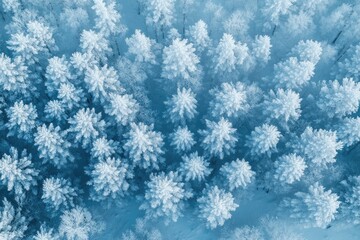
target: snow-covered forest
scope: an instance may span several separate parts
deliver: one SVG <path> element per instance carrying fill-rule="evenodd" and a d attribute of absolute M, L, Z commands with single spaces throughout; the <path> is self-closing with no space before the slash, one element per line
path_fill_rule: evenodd
<path fill-rule="evenodd" d="M 52 0 L 0 0 L 0 240 L 181 240 L 355 240 L 360 238 L 360 3 L 356 0 Z"/>

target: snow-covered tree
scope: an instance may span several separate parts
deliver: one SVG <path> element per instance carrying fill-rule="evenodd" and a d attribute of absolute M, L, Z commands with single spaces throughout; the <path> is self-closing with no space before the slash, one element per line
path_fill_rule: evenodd
<path fill-rule="evenodd" d="M 134 121 L 140 109 L 140 107 L 136 100 L 134 99 L 133 95 L 123 94 L 124 95 L 116 94 L 110 94 L 109 100 L 109 104 L 105 105 L 105 111 L 108 115 L 113 116 L 116 122 L 121 125 L 125 126 Z"/>
<path fill-rule="evenodd" d="M 25 193 L 31 190 L 31 188 L 37 185 L 37 178 L 39 171 L 35 169 L 31 160 L 31 155 L 32 154 L 28 155 L 26 150 L 23 150 L 19 156 L 18 150 L 11 146 L 10 154 L 4 154 L 0 160 L 0 175 L 1 185 L 5 185 L 7 187 L 7 191 L 10 191 L 14 192 L 16 201 L 21 202 L 25 197 Z"/>
<path fill-rule="evenodd" d="M 62 178 L 57 178 L 51 177 L 46 179 L 45 179 L 42 186 L 42 199 L 51 209 L 55 209 L 56 211 L 60 209 L 66 209 L 70 207 L 74 207 L 74 198 L 78 196 L 75 190 L 71 185 L 70 181 L 66 179 Z"/>
<path fill-rule="evenodd" d="M 200 77 L 201 71 L 198 65 L 199 63 L 199 59 L 195 53 L 195 49 L 192 43 L 188 43 L 187 39 L 182 40 L 178 38 L 173 40 L 170 46 L 163 48 L 163 64 L 161 76 L 164 78 L 171 80 L 175 80 L 179 86 L 197 86 Z"/>
<path fill-rule="evenodd" d="M 252 155 L 261 155 L 265 154 L 269 156 L 274 152 L 278 151 L 277 150 L 276 146 L 280 140 L 281 134 L 277 128 L 276 126 L 271 125 L 267 124 L 263 124 L 263 125 L 256 127 L 247 138 L 246 146 L 248 146 Z"/>
<path fill-rule="evenodd" d="M 171 142 L 171 144 L 175 149 L 178 153 L 185 152 L 189 151 L 194 145 L 196 143 L 194 139 L 193 133 L 189 130 L 187 126 L 183 127 L 178 127 L 174 132 L 170 134 Z"/>
<path fill-rule="evenodd" d="M 97 138 L 103 134 L 105 127 L 105 121 L 101 120 L 101 113 L 96 113 L 94 109 L 85 108 L 87 109 L 81 109 L 71 118 L 68 121 L 70 125 L 69 132 L 75 134 L 75 143 L 81 143 L 83 148 L 86 148 L 93 141 Z"/>
<path fill-rule="evenodd" d="M 24 29 L 26 29 L 26 32 L 19 32 L 12 34 L 9 40 L 7 41 L 8 47 L 11 50 L 17 55 L 22 57 L 22 58 L 30 63 L 33 63 L 38 60 L 38 56 L 42 53 L 49 53 L 55 49 L 56 49 L 55 41 L 53 37 L 53 31 L 47 25 L 42 22 L 35 20 L 31 20 L 26 23 Z"/>
<path fill-rule="evenodd" d="M 303 41 L 302 39 L 297 45 L 292 48 L 291 53 L 293 55 L 299 59 L 301 61 L 309 61 L 316 65 L 319 61 L 321 57 L 322 52 L 322 48 L 321 43 L 318 42 L 313 40 L 309 40 Z"/>
<path fill-rule="evenodd" d="M 102 67 L 95 66 L 92 68 L 88 68 L 85 74 L 84 81 L 86 85 L 89 92 L 94 96 L 95 100 L 100 100 L 102 103 L 106 99 L 108 99 L 111 93 L 119 93 L 122 89 L 121 90 L 119 79 L 117 73 L 113 67 L 109 67 L 106 65 Z"/>
<path fill-rule="evenodd" d="M 265 35 L 257 35 L 251 45 L 251 55 L 256 58 L 256 59 L 258 62 L 266 64 L 270 59 L 271 57 L 271 50 L 272 46 L 271 43 L 271 39 L 269 36 Z"/>
<path fill-rule="evenodd" d="M 56 100 L 52 100 L 48 102 L 47 102 L 44 108 L 45 118 L 50 121 L 59 122 L 60 122 L 66 118 L 67 118 L 67 114 L 65 112 L 65 108 L 63 104 L 60 101 Z"/>
<path fill-rule="evenodd" d="M 360 62 L 360 43 L 359 45 L 353 46 L 348 50 L 349 54 L 349 56 L 342 61 L 338 63 L 339 69 L 339 75 L 347 77 L 351 77 L 358 78 L 360 75 L 360 66 L 359 68 Z"/>
<path fill-rule="evenodd" d="M 277 91 L 270 90 L 269 96 L 265 96 L 264 104 L 264 114 L 269 117 L 275 119 L 286 122 L 290 120 L 296 120 L 300 117 L 301 113 L 301 99 L 299 94 L 291 90 L 277 89 Z"/>
<path fill-rule="evenodd" d="M 278 63 L 274 65 L 274 83 L 276 84 L 277 88 L 298 89 L 304 86 L 311 78 L 314 74 L 315 64 L 309 61 L 300 61 L 295 57 L 291 57 L 286 60 Z"/>
<path fill-rule="evenodd" d="M 13 12 L 14 14 L 18 12 L 20 9 L 20 1 L 18 0 L 2 0 L 2 6 L 5 12 Z"/>
<path fill-rule="evenodd" d="M 264 27 L 270 27 L 270 24 L 278 25 L 280 22 L 280 18 L 281 16 L 289 14 L 291 10 L 291 8 L 296 0 L 265 0 L 265 4 L 263 8 L 261 10 L 267 22 Z"/>
<path fill-rule="evenodd" d="M 110 51 L 111 53 L 111 49 L 109 46 L 109 41 L 100 33 L 96 33 L 95 31 L 91 30 L 85 30 L 81 33 L 80 40 L 80 47 L 84 53 L 86 53 L 88 57 L 95 60 L 96 61 L 104 61 L 106 60 L 106 56 Z"/>
<path fill-rule="evenodd" d="M 315 130 L 311 127 L 307 127 L 300 137 L 298 141 L 295 146 L 296 153 L 315 164 L 315 165 L 319 165 L 324 166 L 329 163 L 334 163 L 336 160 L 337 151 L 342 149 L 342 142 L 337 141 L 337 137 L 336 132 L 324 130 L 323 129 Z"/>
<path fill-rule="evenodd" d="M 53 35 L 53 29 L 52 29 L 44 23 L 39 21 L 34 20 L 36 21 L 29 21 L 27 24 L 27 28 L 26 28 L 31 38 L 35 39 L 36 43 L 41 51 L 46 52 L 51 52 L 51 51 L 56 49 L 55 41 Z"/>
<path fill-rule="evenodd" d="M 207 24 L 204 21 L 200 20 L 193 25 L 189 27 L 187 34 L 189 39 L 193 44 L 197 51 L 200 53 L 210 46 L 211 42 L 211 40 L 208 33 L 208 28 Z"/>
<path fill-rule="evenodd" d="M 167 107 L 167 114 L 169 115 L 170 119 L 173 123 L 182 122 L 180 123 L 185 123 L 186 120 L 190 120 L 194 118 L 196 113 L 197 102 L 195 94 L 190 90 L 192 89 L 181 88 L 183 89 L 179 88 L 177 90 L 177 94 L 171 95 L 173 96 L 164 103 Z"/>
<path fill-rule="evenodd" d="M 251 167 L 249 163 L 243 159 L 242 160 L 236 159 L 236 160 L 226 163 L 220 168 L 220 172 L 222 176 L 226 179 L 226 184 L 232 192 L 234 189 L 247 187 L 247 185 L 251 183 L 251 182 L 254 178 L 255 172 L 251 170 Z"/>
<path fill-rule="evenodd" d="M 13 106 L 8 109 L 7 110 L 8 122 L 5 124 L 9 131 L 8 136 L 15 136 L 20 138 L 24 138 L 26 140 L 31 140 L 33 137 L 33 130 L 35 129 L 37 122 L 37 111 L 35 107 L 32 103 L 26 104 L 22 101 L 15 102 Z"/>
<path fill-rule="evenodd" d="M 315 183 L 309 187 L 308 192 L 296 192 L 294 198 L 285 201 L 286 206 L 291 207 L 291 213 L 290 217 L 298 219 L 305 224 L 305 226 L 311 227 L 315 227 L 324 228 L 334 220 L 339 207 L 340 203 L 338 195 L 329 190 L 326 191 L 325 188 L 318 183 Z"/>
<path fill-rule="evenodd" d="M 214 50 L 213 54 L 213 58 L 214 72 L 217 73 L 230 73 L 236 70 L 240 66 L 244 63 L 245 59 L 249 57 L 249 50 L 246 44 L 244 44 L 235 41 L 235 40 L 231 34 L 224 33 L 219 43 Z"/>
<path fill-rule="evenodd" d="M 74 52 L 71 56 L 70 61 L 74 68 L 78 71 L 78 75 L 82 75 L 85 70 L 92 67 L 97 63 L 95 59 L 93 57 L 91 51 L 89 53 L 85 52 L 85 53 L 78 52 Z M 88 49 L 87 46 L 86 49 Z"/>
<path fill-rule="evenodd" d="M 336 80 L 328 82 L 323 84 L 320 91 L 319 98 L 317 102 L 318 107 L 323 111 L 330 117 L 342 117 L 358 111 L 360 100 L 360 83 L 355 82 L 352 78 L 344 78 L 341 84 Z"/>
<path fill-rule="evenodd" d="M 144 1 L 146 10 L 146 20 L 147 24 L 157 26 L 162 26 L 162 27 L 171 25 L 173 21 L 175 8 L 175 0 L 147 0 L 149 1 Z"/>
<path fill-rule="evenodd" d="M 206 119 L 206 124 L 207 130 L 200 130 L 199 133 L 203 136 L 202 142 L 202 146 L 206 152 L 210 155 L 216 156 L 223 160 L 224 156 L 234 152 L 234 148 L 237 141 L 239 140 L 235 137 L 236 129 L 232 127 L 232 123 L 222 117 L 218 122 L 214 122 Z"/>
<path fill-rule="evenodd" d="M 12 94 L 25 96 L 29 95 L 29 91 L 31 88 L 31 83 L 29 80 L 29 72 L 28 68 L 23 61 L 21 57 L 15 57 L 13 60 L 7 56 L 3 52 L 0 56 L 0 86 L 4 91 L 4 95 L 6 91 Z"/>
<path fill-rule="evenodd" d="M 247 95 L 245 87 L 240 81 L 235 83 L 222 83 L 220 87 L 210 90 L 210 93 L 212 97 L 210 104 L 211 113 L 213 117 L 220 117 L 222 116 L 230 118 L 234 117 L 235 118 L 246 113 L 250 107 L 247 101 Z"/>
<path fill-rule="evenodd" d="M 61 220 L 59 228 L 59 232 L 61 237 L 65 237 L 69 240 L 88 240 L 90 236 L 92 236 L 99 229 L 92 217 L 91 213 L 85 208 L 79 207 L 77 207 L 64 211 L 61 216 Z"/>
<path fill-rule="evenodd" d="M 69 110 L 73 110 L 72 109 L 80 106 L 83 105 L 85 99 L 83 90 L 80 88 L 74 86 L 73 84 L 69 83 L 62 83 L 64 84 L 60 84 L 57 97 L 59 100 L 64 106 L 66 108 Z"/>
<path fill-rule="evenodd" d="M 115 8 L 115 1 L 108 1 L 98 0 L 94 0 L 94 4 L 92 8 L 95 12 L 96 16 L 95 23 L 95 28 L 99 30 L 104 36 L 107 36 L 111 34 L 122 33 L 126 32 L 126 27 L 120 22 L 121 18 L 121 16 L 117 11 Z"/>
<path fill-rule="evenodd" d="M 3 203 L 3 207 L 1 208 L 0 217 L 0 239 L 9 240 L 19 240 L 24 239 L 25 235 L 25 231 L 28 229 L 27 222 L 26 218 L 21 214 L 21 209 L 19 208 L 15 209 L 15 208 L 5 197 L 2 201 Z"/>
<path fill-rule="evenodd" d="M 124 196 L 128 190 L 130 186 L 128 182 L 128 179 L 132 178 L 132 172 L 128 169 L 128 165 L 119 159 L 112 158 L 108 158 L 105 160 L 101 160 L 92 166 L 89 172 L 91 179 L 88 183 L 94 190 L 91 194 L 92 200 L 100 201 L 110 197 L 114 199 L 119 196 Z"/>
<path fill-rule="evenodd" d="M 130 159 L 134 164 L 139 166 L 145 169 L 150 167 L 153 168 L 158 169 L 159 163 L 163 162 L 162 156 L 163 152 L 162 148 L 164 144 L 162 134 L 158 132 L 153 131 L 154 126 L 152 125 L 148 126 L 143 123 L 135 124 L 137 123 L 130 123 L 131 128 L 130 131 L 124 135 L 126 141 L 123 147 L 127 153 Z"/>
<path fill-rule="evenodd" d="M 345 217 L 347 221 L 353 224 L 360 224 L 360 176 L 352 176 L 348 178 L 348 179 L 341 182 L 344 186 L 346 191 L 344 195 L 344 201 L 341 205 L 341 208 L 343 216 Z"/>
<path fill-rule="evenodd" d="M 56 57 L 56 56 L 49 59 L 49 63 L 46 69 L 46 73 L 45 75 L 47 80 L 45 83 L 48 93 L 51 95 L 57 90 L 59 89 L 61 83 L 66 84 L 70 79 L 71 81 L 72 77 L 70 70 L 70 65 L 68 61 L 66 60 L 65 56 L 60 57 Z"/>
<path fill-rule="evenodd" d="M 343 142 L 344 146 L 348 147 L 360 141 L 360 117 L 353 118 L 349 117 L 350 118 L 345 118 L 341 120 L 337 129 L 337 135 L 340 141 Z"/>
<path fill-rule="evenodd" d="M 33 237 L 34 240 L 58 240 L 60 239 L 58 235 L 54 230 L 53 228 L 48 228 L 43 225 L 41 225 L 39 230 L 37 232 Z"/>
<path fill-rule="evenodd" d="M 118 148 L 117 144 L 113 140 L 109 140 L 104 137 L 102 137 L 97 139 L 93 142 L 91 151 L 90 152 L 92 158 L 100 160 L 107 158 L 111 156 L 115 153 L 117 146 Z"/>
<path fill-rule="evenodd" d="M 38 55 L 40 51 L 39 47 L 38 47 L 35 39 L 30 37 L 30 36 L 22 32 L 17 33 L 11 34 L 10 38 L 7 42 L 8 46 L 9 49 L 13 51 L 16 55 L 21 57 L 30 63 L 32 63 L 36 60 L 37 62 L 37 55 Z"/>
<path fill-rule="evenodd" d="M 163 171 L 158 174 L 150 174 L 150 181 L 146 183 L 147 187 L 145 193 L 145 199 L 144 203 L 139 208 L 146 211 L 146 215 L 156 218 L 159 217 L 165 217 L 166 221 L 170 220 L 176 222 L 181 215 L 184 207 L 185 200 L 191 197 L 193 194 L 184 188 L 184 183 L 181 182 L 181 177 L 175 172 L 170 172 L 166 175 Z"/>
<path fill-rule="evenodd" d="M 44 124 L 38 127 L 34 137 L 35 146 L 37 146 L 39 153 L 39 157 L 43 159 L 45 162 L 49 162 L 59 168 L 74 160 L 74 159 L 68 149 L 72 146 L 66 139 L 66 133 L 62 131 L 59 126 L 55 127 L 51 123 L 48 127 Z"/>
<path fill-rule="evenodd" d="M 220 239 L 221 240 L 265 240 L 265 239 L 262 232 L 257 228 L 256 227 L 252 227 L 245 225 L 245 226 L 238 228 L 236 228 L 229 233 L 225 236 Z"/>
<path fill-rule="evenodd" d="M 313 33 L 315 30 L 316 25 L 315 27 L 312 17 L 306 13 L 300 11 L 300 12 L 292 14 L 290 14 L 286 21 L 284 25 L 284 29 L 286 29 L 286 32 L 293 37 L 297 37 L 302 36 L 306 37 Z"/>
<path fill-rule="evenodd" d="M 211 173 L 211 169 L 209 167 L 209 163 L 203 156 L 199 156 L 197 152 L 195 152 L 188 155 L 186 155 L 182 157 L 182 161 L 180 164 L 179 171 L 181 174 L 185 179 L 185 181 L 202 181 Z"/>
<path fill-rule="evenodd" d="M 66 29 L 68 29 L 73 30 L 71 31 L 75 33 L 77 32 L 85 26 L 88 26 L 89 22 L 89 16 L 88 12 L 84 9 L 80 7 L 76 7 L 78 8 L 65 8 L 63 12 L 60 13 L 60 21 L 62 26 L 66 27 Z"/>
<path fill-rule="evenodd" d="M 226 220 L 231 219 L 231 212 L 236 210 L 239 205 L 234 202 L 235 201 L 231 193 L 230 193 L 218 188 L 217 186 L 212 186 L 214 187 L 209 187 L 205 188 L 201 197 L 197 199 L 199 206 L 200 218 L 205 219 L 207 227 L 213 229 L 219 226 L 223 226 Z"/>
<path fill-rule="evenodd" d="M 143 33 L 138 29 L 136 29 L 134 33 L 131 37 L 125 39 L 126 44 L 128 45 L 128 52 L 129 54 L 134 56 L 135 57 L 135 61 L 139 62 L 143 62 L 153 64 L 157 63 L 156 62 L 156 57 L 154 53 L 155 41 L 149 38 Z"/>
<path fill-rule="evenodd" d="M 295 182 L 295 181 L 299 181 L 302 176 L 304 175 L 304 172 L 307 167 L 305 160 L 301 157 L 295 154 L 288 154 L 280 157 L 274 163 L 275 170 L 274 177 L 277 180 L 282 184 L 291 184 Z"/>
<path fill-rule="evenodd" d="M 223 25 L 225 32 L 231 34 L 235 37 L 242 39 L 247 37 L 250 25 L 250 21 L 254 19 L 254 15 L 251 11 L 243 10 L 236 10 L 228 16 L 224 22 Z"/>

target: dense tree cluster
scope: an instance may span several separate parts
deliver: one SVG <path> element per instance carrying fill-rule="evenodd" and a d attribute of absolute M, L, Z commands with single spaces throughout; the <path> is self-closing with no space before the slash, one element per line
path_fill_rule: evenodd
<path fill-rule="evenodd" d="M 359 168 L 360 124 L 360 5 L 359 1 L 303 0 L 227 1 L 159 0 L 116 1 L 112 0 L 68 0 L 60 1 L 38 0 L 1 0 L 0 5 L 0 190 L 0 239 L 12 240 L 25 239 L 96 239 L 106 227 L 100 212 L 104 209 L 135 211 L 131 206 L 136 205 L 136 213 L 128 214 L 138 217 L 135 231 L 129 230 L 109 239 L 162 239 L 159 229 L 148 228 L 155 221 L 178 225 L 182 216 L 191 218 L 192 223 L 212 229 L 225 227 L 224 239 L 302 239 L 284 225 L 289 220 L 298 227 L 326 228 L 339 223 L 360 224 L 360 172 Z M 262 194 L 268 194 L 279 208 L 271 212 L 274 216 L 263 217 L 258 226 L 234 225 L 239 218 L 246 223 L 246 217 L 239 214 L 243 202 Z"/>

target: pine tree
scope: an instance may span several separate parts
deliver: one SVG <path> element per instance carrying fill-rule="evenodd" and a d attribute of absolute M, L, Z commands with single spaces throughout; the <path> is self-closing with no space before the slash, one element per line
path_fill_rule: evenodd
<path fill-rule="evenodd" d="M 285 61 L 280 62 L 274 65 L 274 81 L 277 88 L 295 89 L 299 89 L 306 85 L 311 78 L 314 74 L 314 63 L 307 61 L 299 61 L 296 57 L 291 57 Z"/>
<path fill-rule="evenodd" d="M 339 68 L 340 76 L 351 77 L 358 78 L 360 75 L 360 67 L 359 69 L 360 61 L 360 44 L 358 45 L 352 46 L 348 52 L 349 52 L 349 56 L 342 61 L 338 63 Z"/>
<path fill-rule="evenodd" d="M 247 101 L 247 95 L 245 86 L 240 82 L 236 82 L 235 84 L 231 83 L 222 83 L 220 87 L 210 90 L 210 94 L 212 95 L 212 100 L 210 101 L 210 105 L 211 113 L 213 117 L 219 117 L 223 116 L 229 118 L 234 118 L 238 117 L 247 113 L 250 107 Z"/>
<path fill-rule="evenodd" d="M 301 99 L 299 94 L 291 90 L 277 89 L 277 91 L 270 90 L 269 96 L 265 96 L 265 99 L 263 103 L 264 107 L 264 114 L 271 118 L 280 120 L 282 122 L 289 122 L 287 121 L 292 120 L 296 121 L 300 116 L 301 114 Z"/>
<path fill-rule="evenodd" d="M 156 62 L 156 57 L 154 53 L 155 43 L 155 41 L 149 38 L 143 33 L 138 29 L 136 29 L 134 34 L 130 37 L 125 39 L 125 41 L 128 46 L 128 54 L 131 55 L 135 56 L 135 61 L 139 62 L 143 62 L 153 64 L 157 63 Z"/>
<path fill-rule="evenodd" d="M 29 72 L 28 68 L 24 63 L 21 57 L 15 57 L 13 60 L 4 54 L 2 53 L 0 56 L 0 85 L 4 92 L 4 93 L 9 93 L 9 99 L 13 93 L 17 96 L 29 96 L 30 90 L 34 91 L 34 88 L 29 80 Z"/>
<path fill-rule="evenodd" d="M 220 168 L 220 172 L 222 176 L 226 179 L 226 184 L 229 188 L 231 192 L 235 189 L 240 188 L 246 188 L 248 184 L 250 184 L 254 178 L 255 172 L 251 170 L 251 168 L 250 164 L 243 159 L 241 160 L 237 159 L 233 161 L 232 162 L 226 163 Z"/>
<path fill-rule="evenodd" d="M 116 150 L 119 146 L 117 146 L 118 144 L 112 140 L 109 140 L 104 137 L 102 137 L 97 139 L 93 142 L 92 147 L 90 152 L 91 156 L 93 159 L 102 160 L 110 157 L 114 154 Z"/>
<path fill-rule="evenodd" d="M 211 45 L 211 40 L 208 33 L 208 28 L 207 24 L 204 21 L 200 20 L 199 21 L 194 24 L 195 25 L 190 26 L 188 31 L 187 32 L 188 37 L 190 42 L 193 43 L 193 44 L 196 49 L 198 53 L 201 53 L 207 48 Z"/>
<path fill-rule="evenodd" d="M 296 0 L 266 0 L 264 6 L 261 10 L 265 18 L 268 22 L 265 25 L 265 27 L 270 27 L 270 24 L 278 25 L 280 22 L 279 17 L 280 19 L 280 16 L 289 14 L 291 8 Z"/>
<path fill-rule="evenodd" d="M 43 225 L 41 225 L 40 229 L 33 238 L 35 240 L 59 240 L 60 238 L 57 233 L 55 233 L 53 228 L 47 228 Z"/>
<path fill-rule="evenodd" d="M 120 93 L 122 90 L 119 81 L 117 73 L 113 67 L 109 67 L 106 65 L 102 67 L 95 66 L 92 68 L 88 68 L 85 74 L 84 81 L 86 85 L 88 90 L 93 96 L 95 100 L 103 102 L 108 99 L 111 93 Z"/>
<path fill-rule="evenodd" d="M 338 196 L 330 190 L 326 190 L 319 183 L 315 183 L 309 187 L 308 192 L 296 192 L 294 198 L 286 201 L 285 204 L 290 207 L 292 212 L 290 217 L 298 219 L 306 225 L 304 226 L 324 228 L 334 220 L 340 204 L 338 200 Z"/>
<path fill-rule="evenodd" d="M 188 155 L 186 155 L 182 157 L 182 161 L 180 164 L 179 171 L 186 181 L 204 181 L 207 176 L 211 173 L 211 169 L 209 167 L 209 163 L 203 156 L 199 156 L 197 152 L 195 152 Z"/>
<path fill-rule="evenodd" d="M 69 83 L 62 83 L 64 84 L 60 84 L 59 88 L 57 91 L 57 97 L 66 110 L 72 110 L 79 107 L 84 105 L 84 102 L 85 98 L 83 89 L 74 86 L 73 84 Z"/>
<path fill-rule="evenodd" d="M 213 57 L 214 73 L 230 73 L 236 71 L 239 66 L 241 66 L 249 55 L 249 50 L 246 44 L 241 44 L 240 42 L 236 42 L 231 34 L 224 33 L 213 53 Z"/>
<path fill-rule="evenodd" d="M 188 43 L 188 39 L 181 40 L 177 38 L 172 41 L 171 45 L 163 49 L 163 64 L 161 76 L 167 79 L 176 81 L 178 86 L 188 86 L 195 87 L 199 86 L 199 83 L 201 71 L 198 65 L 199 63 L 199 59 L 195 53 L 195 50 L 192 43 Z"/>
<path fill-rule="evenodd" d="M 294 147 L 297 154 L 312 162 L 313 164 L 321 166 L 325 166 L 330 163 L 334 163 L 336 160 L 337 151 L 342 150 L 342 142 L 337 141 L 337 137 L 336 132 L 324 130 L 323 129 L 315 130 L 311 127 L 307 127 L 301 135 L 299 140 Z"/>
<path fill-rule="evenodd" d="M 122 24 L 120 23 L 121 17 L 121 15 L 116 11 L 115 6 L 115 2 L 113 1 L 108 1 L 108 5 L 102 0 L 94 0 L 94 4 L 92 8 L 95 12 L 96 16 L 95 23 L 96 21 L 95 28 L 97 29 L 105 36 L 107 36 L 111 34 L 122 33 L 126 32 L 126 27 Z"/>
<path fill-rule="evenodd" d="M 59 232 L 61 237 L 65 237 L 70 240 L 88 240 L 90 236 L 92 236 L 98 229 L 95 222 L 92 217 L 91 213 L 85 208 L 79 207 L 77 207 L 64 211 L 60 218 L 61 220 L 59 228 Z"/>
<path fill-rule="evenodd" d="M 15 136 L 19 138 L 22 138 L 26 140 L 31 141 L 33 137 L 33 132 L 37 124 L 37 111 L 35 107 L 32 103 L 26 105 L 22 100 L 14 103 L 14 105 L 7 110 L 8 122 L 5 124 L 9 131 L 8 136 Z"/>
<path fill-rule="evenodd" d="M 146 20 L 147 24 L 156 26 L 159 25 L 163 27 L 166 26 L 170 26 L 172 23 L 174 16 L 175 5 L 175 1 L 173 0 L 150 0 L 148 1 L 144 1 L 146 9 Z"/>
<path fill-rule="evenodd" d="M 101 113 L 96 113 L 94 109 L 85 108 L 87 109 L 81 109 L 71 118 L 68 121 L 70 125 L 69 132 L 74 134 L 75 142 L 77 143 L 81 143 L 83 148 L 85 148 L 91 144 L 94 140 L 103 134 L 105 127 L 105 122 L 101 118 Z"/>
<path fill-rule="evenodd" d="M 356 225 L 360 224 L 360 176 L 352 176 L 345 180 L 340 183 L 345 187 L 346 192 L 344 194 L 344 201 L 341 205 L 342 214 L 346 219 L 349 222 Z"/>
<path fill-rule="evenodd" d="M 110 94 L 109 100 L 109 104 L 105 105 L 105 111 L 108 115 L 113 116 L 116 122 L 117 123 L 121 125 L 125 126 L 134 121 L 140 109 L 140 107 L 136 100 L 134 99 L 133 95 L 123 94 L 124 95 L 116 94 Z"/>
<path fill-rule="evenodd" d="M 31 155 L 32 154 L 28 155 L 26 150 L 23 150 L 19 156 L 18 150 L 11 146 L 10 154 L 4 154 L 0 160 L 0 179 L 3 185 L 7 186 L 7 191 L 13 191 L 17 202 L 22 202 L 25 198 L 25 193 L 31 190 L 31 188 L 37 185 L 37 176 L 39 175 L 39 171 L 35 169 L 31 160 Z"/>
<path fill-rule="evenodd" d="M 92 59 L 97 62 L 101 61 L 104 62 L 106 61 L 106 55 L 111 52 L 111 50 L 109 46 L 109 42 L 101 33 L 97 33 L 92 30 L 86 31 L 88 30 L 84 30 L 81 34 L 80 39 L 80 47 L 85 54 Z"/>
<path fill-rule="evenodd" d="M 185 152 L 189 151 L 194 145 L 196 143 L 194 139 L 193 133 L 185 126 L 186 127 L 178 127 L 174 132 L 170 134 L 171 142 L 171 144 L 175 149 L 178 153 Z"/>
<path fill-rule="evenodd" d="M 0 239 L 9 240 L 17 240 L 24 239 L 25 235 L 25 232 L 28 228 L 27 224 L 28 224 L 26 219 L 23 215 L 22 217 L 21 208 L 14 209 L 16 208 L 5 198 L 4 198 L 2 202 L 3 202 L 3 206 L 0 213 Z"/>
<path fill-rule="evenodd" d="M 145 199 L 144 203 L 139 208 L 146 211 L 146 215 L 156 218 L 159 217 L 165 217 L 166 221 L 170 220 L 176 222 L 181 215 L 184 207 L 184 201 L 192 196 L 192 193 L 184 189 L 184 183 L 181 182 L 181 178 L 177 173 L 171 172 L 167 174 L 161 171 L 158 175 L 152 174 L 150 176 L 150 181 L 146 183 L 147 187 L 145 194 Z"/>
<path fill-rule="evenodd" d="M 295 182 L 295 181 L 299 181 L 302 176 L 304 175 L 304 171 L 307 167 L 305 161 L 302 157 L 298 156 L 295 154 L 287 154 L 289 155 L 284 155 L 279 158 L 274 164 L 275 169 L 274 178 L 280 182 L 282 184 L 291 184 Z"/>
<path fill-rule="evenodd" d="M 67 179 L 50 177 L 45 179 L 43 183 L 42 188 L 43 193 L 41 198 L 47 205 L 52 210 L 53 208 L 56 212 L 61 209 L 67 209 L 74 206 L 74 199 L 78 196 L 75 190 Z"/>
<path fill-rule="evenodd" d="M 178 88 L 177 90 L 177 94 L 171 95 L 173 96 L 164 103 L 167 107 L 167 114 L 169 115 L 170 119 L 173 123 L 184 123 L 187 121 L 185 120 L 190 120 L 194 118 L 197 113 L 196 109 L 197 105 L 197 102 L 195 94 L 191 91 L 191 89 L 182 88 Z"/>
<path fill-rule="evenodd" d="M 66 139 L 66 132 L 61 131 L 60 127 L 54 127 L 52 122 L 48 127 L 44 124 L 38 127 L 34 137 L 35 146 L 37 146 L 39 153 L 39 157 L 43 159 L 44 162 L 48 162 L 54 165 L 58 168 L 64 167 L 67 163 L 72 162 L 74 158 L 68 149 L 72 146 Z"/>
<path fill-rule="evenodd" d="M 62 58 L 57 57 L 53 57 L 49 59 L 49 63 L 46 69 L 46 73 L 45 75 L 47 80 L 45 83 L 49 95 L 52 96 L 59 88 L 61 84 L 65 84 L 69 82 L 72 78 L 72 76 L 70 70 L 70 65 L 68 61 L 66 60 L 65 56 L 60 57 Z"/>
<path fill-rule="evenodd" d="M 159 168 L 159 163 L 163 162 L 162 154 L 164 153 L 162 149 L 164 144 L 162 134 L 158 132 L 153 131 L 154 126 L 152 125 L 148 126 L 143 123 L 135 124 L 137 123 L 131 123 L 130 126 L 131 128 L 129 132 L 124 135 L 126 141 L 123 147 L 132 162 L 140 167 L 145 169 L 149 167 L 157 169 Z"/>
<path fill-rule="evenodd" d="M 246 146 L 250 148 L 250 152 L 252 155 L 259 156 L 265 154 L 269 156 L 273 153 L 277 151 L 276 146 L 280 140 L 281 134 L 277 128 L 276 126 L 271 125 L 267 124 L 263 124 L 263 125 L 256 127 L 247 138 Z"/>
<path fill-rule="evenodd" d="M 232 127 L 232 123 L 223 118 L 222 118 L 217 122 L 206 120 L 206 125 L 207 129 L 198 131 L 203 138 L 202 143 L 203 149 L 210 155 L 218 157 L 221 159 L 223 159 L 225 155 L 228 155 L 234 152 L 235 145 L 238 140 L 235 136 L 236 129 Z"/>
<path fill-rule="evenodd" d="M 127 192 L 130 186 L 128 181 L 132 176 L 132 172 L 128 169 L 128 165 L 119 159 L 112 158 L 108 158 L 105 160 L 101 160 L 93 165 L 89 172 L 91 179 L 88 183 L 88 185 L 92 186 L 93 190 L 91 193 L 91 198 L 96 201 L 101 201 L 107 198 L 112 198 L 114 199 L 119 196 L 124 196 Z"/>
<path fill-rule="evenodd" d="M 307 40 L 305 41 L 301 40 L 297 45 L 292 48 L 291 53 L 293 55 L 299 59 L 301 61 L 309 61 L 313 63 L 315 65 L 318 63 L 321 58 L 322 52 L 322 48 L 321 43 L 311 40 Z"/>
<path fill-rule="evenodd" d="M 271 50 L 272 46 L 271 43 L 271 39 L 269 36 L 265 35 L 257 35 L 251 45 L 251 55 L 256 58 L 257 61 L 264 64 L 267 64 L 271 57 Z"/>
<path fill-rule="evenodd" d="M 317 103 L 318 107 L 323 111 L 330 117 L 342 117 L 354 113 L 358 110 L 360 102 L 360 83 L 355 82 L 352 78 L 344 78 L 341 84 L 336 80 L 332 81 L 328 83 L 324 83 L 320 90 L 319 99 Z"/>
<path fill-rule="evenodd" d="M 216 186 L 212 186 L 214 187 L 209 187 L 205 188 L 201 197 L 197 199 L 198 205 L 199 203 L 200 218 L 205 219 L 207 227 L 213 229 L 219 226 L 223 226 L 226 220 L 231 219 L 231 212 L 236 210 L 239 205 L 235 203 L 232 194 L 224 191 L 225 190 L 220 189 Z"/>
<path fill-rule="evenodd" d="M 360 141 L 360 117 L 353 118 L 349 117 L 342 119 L 339 124 L 336 132 L 338 137 L 341 142 L 343 142 L 345 147 L 348 147 L 357 143 Z"/>

